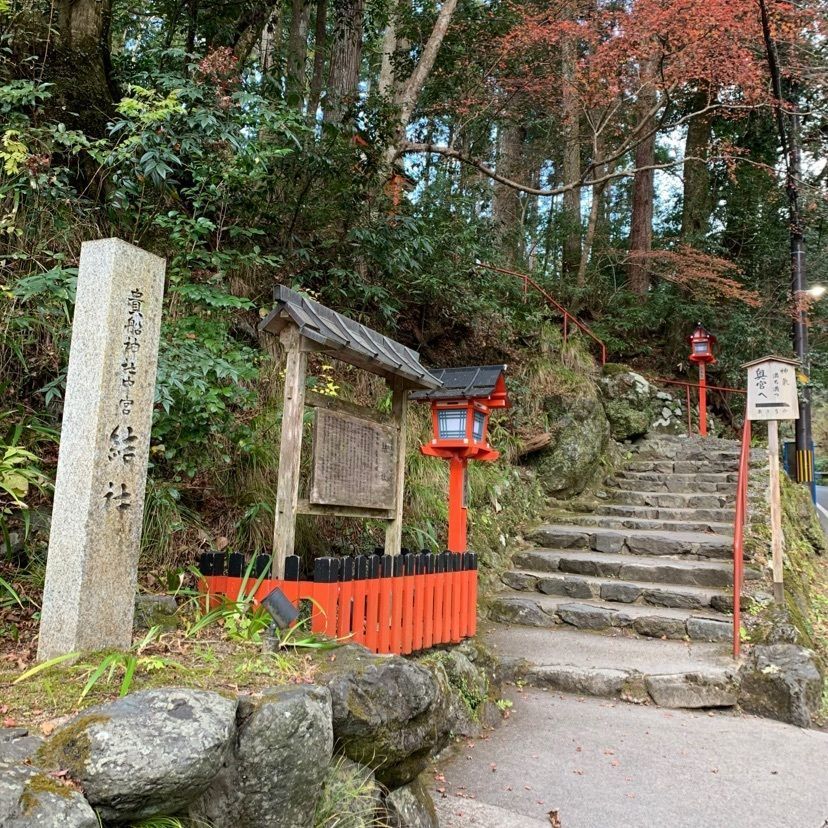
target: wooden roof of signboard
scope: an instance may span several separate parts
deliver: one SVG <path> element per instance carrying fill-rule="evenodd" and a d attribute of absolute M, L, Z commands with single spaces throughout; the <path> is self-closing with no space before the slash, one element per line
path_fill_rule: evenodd
<path fill-rule="evenodd" d="M 774 355 L 770 355 L 762 358 L 756 359 L 741 365 L 741 368 L 746 369 L 755 365 L 773 361 L 797 366 L 800 364 L 798 360 L 788 358 Z"/>
<path fill-rule="evenodd" d="M 282 285 L 274 287 L 275 309 L 259 324 L 259 329 L 277 335 L 291 322 L 298 327 L 300 335 L 313 343 L 319 350 L 339 360 L 387 378 L 401 378 L 410 388 L 425 389 L 438 389 L 442 384 L 441 380 L 422 365 L 417 352 Z"/>
<path fill-rule="evenodd" d="M 441 386 L 433 390 L 415 392 L 410 395 L 411 399 L 418 401 L 448 399 L 477 399 L 502 398 L 507 405 L 504 374 L 508 366 L 502 365 L 475 366 L 435 369 L 433 373 L 441 382 Z"/>

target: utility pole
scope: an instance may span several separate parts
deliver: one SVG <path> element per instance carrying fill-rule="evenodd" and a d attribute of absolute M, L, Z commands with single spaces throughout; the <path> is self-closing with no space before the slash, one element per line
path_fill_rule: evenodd
<path fill-rule="evenodd" d="M 794 87 L 791 91 L 791 130 L 789 146 L 789 158 L 786 188 L 788 192 L 790 219 L 792 294 L 794 305 L 793 339 L 795 352 L 799 363 L 799 376 L 802 382 L 799 397 L 799 418 L 795 423 L 795 447 L 796 451 L 795 478 L 797 482 L 807 484 L 811 491 L 812 500 L 816 502 L 813 447 L 811 428 L 811 405 L 810 360 L 806 295 L 807 285 L 805 262 L 804 229 L 799 205 L 798 186 L 801 176 L 800 123 Z"/>
<path fill-rule="evenodd" d="M 808 320 L 806 299 L 807 283 L 805 265 L 804 229 L 799 202 L 799 184 L 801 177 L 800 123 L 798 109 L 796 81 L 787 82 L 784 93 L 777 49 L 771 30 L 767 0 L 759 0 L 766 54 L 775 102 L 774 109 L 786 170 L 786 191 L 788 199 L 791 254 L 791 290 L 794 316 L 793 329 L 793 345 L 799 364 L 798 378 L 801 384 L 799 396 L 799 415 L 795 427 L 795 454 L 794 475 L 796 482 L 808 485 L 814 503 L 816 499 L 811 421 L 810 356 L 808 340 Z M 783 102 L 789 110 L 790 132 L 787 128 Z"/>

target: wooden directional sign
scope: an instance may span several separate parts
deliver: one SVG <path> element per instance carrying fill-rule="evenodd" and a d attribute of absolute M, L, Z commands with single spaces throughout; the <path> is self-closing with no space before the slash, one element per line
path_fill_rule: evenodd
<path fill-rule="evenodd" d="M 771 356 L 743 365 L 747 370 L 747 417 L 751 420 L 795 420 L 799 417 L 796 377 L 797 362 L 781 357 Z"/>
<path fill-rule="evenodd" d="M 310 504 L 357 507 L 369 509 L 394 509 L 396 501 L 396 428 L 351 415 L 318 408 L 316 412 L 313 445 L 312 475 L 309 497 Z"/>

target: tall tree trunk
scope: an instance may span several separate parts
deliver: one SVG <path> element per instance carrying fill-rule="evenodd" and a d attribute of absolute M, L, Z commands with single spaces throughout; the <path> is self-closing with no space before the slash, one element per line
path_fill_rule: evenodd
<path fill-rule="evenodd" d="M 501 249 L 503 259 L 510 265 L 518 264 L 523 254 L 523 247 L 520 194 L 514 188 L 495 182 L 493 190 L 492 207 L 493 228 L 496 242 Z M 507 121 L 499 126 L 497 168 L 498 172 L 509 179 L 519 178 L 522 166 L 522 148 L 524 137 L 524 130 L 518 123 Z"/>
<path fill-rule="evenodd" d="M 52 84 L 48 109 L 53 111 L 55 118 L 94 137 L 103 137 L 119 93 L 113 78 L 110 53 L 111 33 L 111 0 L 59 0 L 56 6 L 55 26 L 52 31 L 47 31 L 48 19 L 43 17 L 41 30 L 33 29 L 31 41 L 20 44 L 25 53 L 20 55 L 19 68 L 25 71 L 27 57 L 38 56 L 42 70 L 41 79 Z"/>
<path fill-rule="evenodd" d="M 635 173 L 633 183 L 630 238 L 629 243 L 628 286 L 632 292 L 643 296 L 648 292 L 650 285 L 650 263 L 646 255 L 652 250 L 653 230 L 652 226 L 654 206 L 654 171 L 656 142 L 654 109 L 657 102 L 656 93 L 650 82 L 653 68 L 645 65 L 642 69 L 642 84 L 637 107 L 639 115 L 638 128 L 642 137 L 635 149 Z"/>
<path fill-rule="evenodd" d="M 364 0 L 333 0 L 334 24 L 331 47 L 330 68 L 327 93 L 324 104 L 324 119 L 327 123 L 338 124 L 342 122 L 347 107 L 356 96 L 358 85 L 362 50 L 364 7 Z"/>
<path fill-rule="evenodd" d="M 311 123 L 315 123 L 324 81 L 325 55 L 327 43 L 327 0 L 317 0 L 314 23 L 314 53 L 313 68 L 307 110 L 308 119 Z"/>
<path fill-rule="evenodd" d="M 710 194 L 710 175 L 706 160 L 692 160 L 696 158 L 706 159 L 712 134 L 712 110 L 694 117 L 689 121 L 685 147 L 683 201 L 681 236 L 682 241 L 692 244 L 702 241 L 707 233 L 712 205 Z M 701 111 L 709 102 L 709 92 L 705 89 L 696 92 L 690 99 L 690 111 Z"/>
<path fill-rule="evenodd" d="M 381 50 L 381 65 L 378 83 L 378 91 L 381 96 L 394 96 L 395 77 L 393 61 L 397 46 L 396 23 L 396 12 L 397 4 L 393 3 L 389 9 L 389 17 L 383 35 Z"/>
<path fill-rule="evenodd" d="M 285 95 L 286 102 L 290 107 L 302 110 L 305 102 L 306 84 L 306 68 L 308 44 L 308 29 L 311 5 L 311 0 L 292 0 L 291 9 L 291 19 L 287 45 L 286 64 Z"/>
<path fill-rule="evenodd" d="M 564 182 L 568 184 L 579 180 L 581 173 L 580 142 L 580 111 L 575 87 L 578 52 L 577 40 L 572 36 L 565 36 L 561 44 L 562 78 L 563 85 L 562 96 L 562 117 L 563 146 L 562 169 Z M 572 276 L 578 271 L 581 259 L 581 188 L 577 187 L 565 192 L 563 196 L 562 224 L 564 233 L 562 267 L 564 277 Z"/>
<path fill-rule="evenodd" d="M 602 244 L 607 245 L 608 225 L 606 203 L 606 196 L 609 186 L 609 181 L 603 181 L 592 185 L 590 210 L 578 272 L 578 286 L 585 286 L 588 266 L 593 257 L 593 251 Z M 592 172 L 592 178 L 602 178 L 611 173 L 615 168 L 616 162 L 598 165 Z M 593 158 L 600 158 L 604 155 L 605 141 L 603 132 L 595 136 L 593 147 Z"/>

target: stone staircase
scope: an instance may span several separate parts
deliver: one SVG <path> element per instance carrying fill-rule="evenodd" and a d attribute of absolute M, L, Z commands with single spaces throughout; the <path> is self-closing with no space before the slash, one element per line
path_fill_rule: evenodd
<path fill-rule="evenodd" d="M 611 695 L 622 694 L 630 679 L 639 679 L 639 689 L 670 674 L 685 689 L 689 680 L 695 689 L 683 699 L 694 703 L 680 706 L 704 706 L 734 703 L 727 645 L 732 635 L 732 527 L 739 454 L 738 440 L 662 437 L 642 442 L 622 469 L 605 481 L 605 497 L 590 511 L 559 514 L 555 523 L 538 527 L 529 537 L 536 547 L 517 553 L 502 579 L 504 587 L 489 603 L 489 618 L 494 622 L 532 629 L 511 636 L 494 626 L 489 634 L 501 657 L 521 665 L 522 674 L 537 683 L 571 689 L 590 693 L 590 673 L 596 676 L 595 692 L 606 695 L 608 669 L 613 677 Z M 760 578 L 758 570 L 746 565 L 746 579 Z M 707 669 L 704 694 L 696 690 Z"/>

